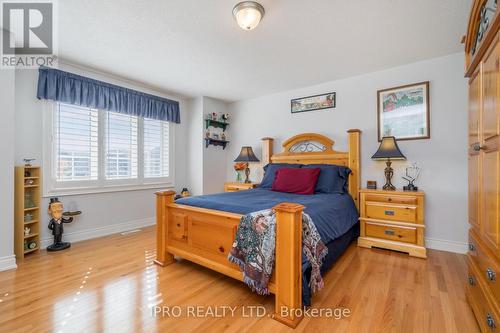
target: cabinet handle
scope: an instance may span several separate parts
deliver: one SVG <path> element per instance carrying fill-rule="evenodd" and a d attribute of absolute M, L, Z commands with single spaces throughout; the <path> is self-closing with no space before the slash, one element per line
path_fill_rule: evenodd
<path fill-rule="evenodd" d="M 468 245 L 469 251 L 475 251 L 476 249 L 475 245 L 473 243 L 469 243 Z"/>
<path fill-rule="evenodd" d="M 224 248 L 225 247 L 221 246 L 218 248 L 221 253 L 225 252 L 224 251 Z"/>
<path fill-rule="evenodd" d="M 390 210 L 386 210 L 385 212 L 384 210 L 384 214 L 390 216 L 394 216 L 395 212 Z"/>
<path fill-rule="evenodd" d="M 482 145 L 478 144 L 480 143 L 475 143 L 473 146 L 473 150 L 477 152 L 481 150 L 485 150 L 486 148 L 486 146 Z"/>
<path fill-rule="evenodd" d="M 468 281 L 469 285 L 474 286 L 476 283 L 475 278 L 473 276 L 469 276 L 468 279 Z"/>
<path fill-rule="evenodd" d="M 489 312 L 486 317 L 486 322 L 489 327 L 493 329 L 496 328 L 495 321 L 493 317 Z"/>
<path fill-rule="evenodd" d="M 392 200 L 392 198 L 388 198 L 388 201 L 391 202 Z"/>
<path fill-rule="evenodd" d="M 394 230 L 390 230 L 388 229 L 383 232 L 387 235 L 394 235 L 395 234 Z"/>
<path fill-rule="evenodd" d="M 489 281 L 495 281 L 496 279 L 496 275 L 495 271 L 491 268 L 487 268 L 486 273 L 487 277 Z"/>
<path fill-rule="evenodd" d="M 179 223 L 175 224 L 178 226 L 176 227 L 180 227 L 180 224 Z"/>

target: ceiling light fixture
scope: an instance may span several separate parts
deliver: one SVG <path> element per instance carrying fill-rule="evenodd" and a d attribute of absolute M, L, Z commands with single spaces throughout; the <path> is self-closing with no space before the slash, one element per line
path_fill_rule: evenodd
<path fill-rule="evenodd" d="M 260 22 L 263 17 L 265 12 L 264 7 L 260 4 L 256 2 L 252 1 L 244 1 L 237 4 L 233 9 L 233 16 L 237 22 L 240 27 L 244 30 L 251 30 L 255 28 Z"/>

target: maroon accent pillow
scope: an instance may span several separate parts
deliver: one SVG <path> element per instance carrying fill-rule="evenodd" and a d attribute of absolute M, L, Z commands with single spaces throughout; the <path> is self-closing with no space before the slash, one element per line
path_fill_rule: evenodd
<path fill-rule="evenodd" d="M 272 190 L 274 191 L 309 195 L 314 194 L 315 188 L 321 169 L 319 168 L 283 168 L 276 171 L 275 179 L 272 185 Z"/>

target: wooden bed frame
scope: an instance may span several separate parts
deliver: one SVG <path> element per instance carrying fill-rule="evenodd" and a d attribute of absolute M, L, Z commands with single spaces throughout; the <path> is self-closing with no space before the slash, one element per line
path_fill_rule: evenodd
<path fill-rule="evenodd" d="M 216 210 L 188 206 L 174 203 L 175 191 L 163 191 L 156 193 L 157 210 L 157 255 L 156 264 L 164 266 L 174 263 L 174 255 L 201 265 L 236 279 L 243 281 L 243 276 L 238 266 L 229 262 L 227 258 L 232 246 L 239 223 L 242 215 Z M 276 259 L 274 273 L 269 286 L 269 291 L 275 295 L 275 319 L 291 327 L 296 327 L 302 318 L 300 312 L 292 309 L 302 309 L 302 271 L 301 267 L 302 251 L 302 212 L 305 207 L 299 204 L 285 202 L 273 207 L 277 214 L 276 241 Z M 355 201 L 357 208 L 360 177 L 360 130 L 352 129 L 348 132 L 348 152 L 341 152 L 333 150 L 334 141 L 320 134 L 308 133 L 297 135 L 283 142 L 283 152 L 273 155 L 273 138 L 263 138 L 262 161 L 264 165 L 270 162 L 277 163 L 330 164 L 348 166 L 352 171 L 349 181 L 349 192 Z"/>

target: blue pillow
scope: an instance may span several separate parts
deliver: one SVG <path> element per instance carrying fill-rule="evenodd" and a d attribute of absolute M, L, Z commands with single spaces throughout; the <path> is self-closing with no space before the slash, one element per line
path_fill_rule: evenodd
<path fill-rule="evenodd" d="M 308 165 L 304 165 L 303 168 L 320 168 L 321 170 L 315 189 L 315 193 L 328 193 L 326 194 L 338 193 L 342 194 L 348 192 L 348 177 L 351 171 L 348 167 L 335 165 L 321 164 L 310 164 Z"/>
<path fill-rule="evenodd" d="M 302 164 L 297 164 L 275 163 L 270 163 L 263 167 L 265 173 L 260 185 L 261 188 L 271 189 L 275 178 L 276 171 L 282 168 L 298 168 L 302 167 Z"/>

